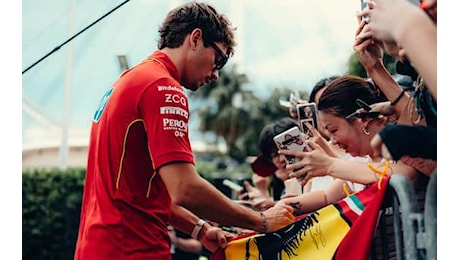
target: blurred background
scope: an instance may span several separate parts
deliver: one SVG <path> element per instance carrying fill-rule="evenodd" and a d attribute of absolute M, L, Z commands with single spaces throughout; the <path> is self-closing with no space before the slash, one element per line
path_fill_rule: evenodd
<path fill-rule="evenodd" d="M 186 1 L 172 0 L 46 0 L 40 1 L 22 0 L 22 172 L 22 259 L 72 259 L 81 205 L 81 195 L 85 171 L 91 119 L 102 96 L 124 70 L 137 64 L 156 50 L 158 35 L 157 30 L 169 10 Z M 354 35 L 357 26 L 356 13 L 360 8 L 359 0 L 250 0 L 208 0 L 221 12 L 228 16 L 236 28 L 237 47 L 235 55 L 220 73 L 220 79 L 190 94 L 190 137 L 196 157 L 197 171 L 227 195 L 232 196 L 231 191 L 222 185 L 222 180 L 228 178 L 240 182 L 252 174 L 249 164 L 259 152 L 257 146 L 260 130 L 273 120 L 289 116 L 288 109 L 280 105 L 280 100 L 288 100 L 291 93 L 298 91 L 302 99 L 308 99 L 310 91 L 318 80 L 334 75 L 349 74 L 367 77 L 353 52 Z M 394 72 L 394 60 L 386 58 L 385 63 L 390 72 Z M 317 182 L 313 189 L 318 189 L 328 184 Z M 12 234 L 17 235 L 16 231 L 7 233 L 9 241 Z M 8 193 L 4 198 L 18 197 Z"/>
<path fill-rule="evenodd" d="M 169 10 L 186 1 L 172 0 L 133 0 L 129 1 L 113 0 L 46 0 L 42 1 L 22 0 L 22 168 L 84 166 L 86 162 L 86 150 L 92 116 L 102 96 L 123 70 L 140 62 L 156 49 L 159 26 Z M 288 100 L 291 91 L 300 91 L 307 100 L 309 91 L 317 81 L 324 77 L 348 72 L 350 58 L 353 54 L 354 33 L 357 25 L 355 14 L 361 4 L 356 0 L 309 1 L 297 0 L 284 1 L 266 0 L 210 0 L 211 4 L 229 17 L 235 27 L 238 46 L 235 55 L 221 73 L 221 80 L 191 95 L 190 139 L 197 156 L 214 161 L 214 155 L 222 155 L 225 161 L 244 162 L 247 156 L 256 155 L 258 133 L 264 124 L 280 116 L 289 116 L 287 110 L 279 105 L 278 99 Z"/>

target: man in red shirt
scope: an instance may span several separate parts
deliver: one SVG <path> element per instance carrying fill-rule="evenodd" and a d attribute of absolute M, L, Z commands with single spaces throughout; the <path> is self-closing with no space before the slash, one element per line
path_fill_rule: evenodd
<path fill-rule="evenodd" d="M 233 30 L 228 19 L 206 3 L 189 2 L 169 12 L 160 29 L 160 37 L 157 50 L 142 62 L 124 73 L 102 99 L 99 108 L 94 114 L 89 147 L 87 171 L 84 187 L 80 225 L 75 254 L 75 259 L 156 259 L 170 259 L 170 241 L 167 226 L 171 225 L 199 240 L 211 251 L 226 246 L 226 238 L 223 231 L 201 220 L 198 216 L 226 225 L 231 225 L 263 232 L 273 231 L 293 222 L 292 208 L 288 206 L 275 207 L 260 213 L 233 202 L 196 172 L 188 134 L 189 108 L 184 88 L 194 91 L 218 78 L 218 72 L 233 53 L 235 44 Z"/>

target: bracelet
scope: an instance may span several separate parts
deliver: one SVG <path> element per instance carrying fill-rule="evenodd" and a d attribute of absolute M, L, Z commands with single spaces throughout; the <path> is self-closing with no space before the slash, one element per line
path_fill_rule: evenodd
<path fill-rule="evenodd" d="M 391 102 L 390 103 L 391 106 L 393 106 L 398 103 L 400 99 L 401 99 L 405 92 L 405 90 L 402 90 L 400 94 L 396 97 L 396 99 Z"/>
<path fill-rule="evenodd" d="M 203 227 L 206 222 L 202 219 L 199 219 L 197 223 L 194 227 L 192 231 L 191 236 L 194 239 L 199 240 L 198 237 L 198 236 L 200 233 Z"/>
<path fill-rule="evenodd" d="M 261 218 L 262 216 L 263 223 L 263 227 L 261 231 L 261 233 L 267 233 L 268 228 L 268 224 L 266 216 L 263 212 L 260 212 Z"/>

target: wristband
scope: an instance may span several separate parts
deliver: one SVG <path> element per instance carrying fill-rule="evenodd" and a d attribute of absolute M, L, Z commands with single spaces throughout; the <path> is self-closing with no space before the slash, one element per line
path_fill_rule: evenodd
<path fill-rule="evenodd" d="M 261 231 L 261 233 L 267 233 L 268 228 L 268 224 L 266 216 L 263 212 L 260 212 L 261 218 L 262 216 L 263 223 L 263 227 Z"/>
<path fill-rule="evenodd" d="M 206 223 L 203 219 L 199 219 L 195 226 L 194 227 L 192 231 L 191 236 L 194 239 L 199 240 L 198 237 L 198 236 L 202 229 L 204 224 Z"/>
<path fill-rule="evenodd" d="M 391 106 L 393 106 L 397 103 L 398 103 L 400 99 L 401 99 L 404 94 L 405 90 L 402 90 L 400 94 L 396 97 L 396 99 L 391 102 L 390 103 Z"/>

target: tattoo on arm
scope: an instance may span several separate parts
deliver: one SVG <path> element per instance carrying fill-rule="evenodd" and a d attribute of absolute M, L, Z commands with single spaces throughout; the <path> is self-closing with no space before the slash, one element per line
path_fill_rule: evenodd
<path fill-rule="evenodd" d="M 300 202 L 296 201 L 298 202 L 294 202 L 288 203 L 288 205 L 294 208 L 294 213 L 298 214 L 301 213 L 301 206 Z"/>

